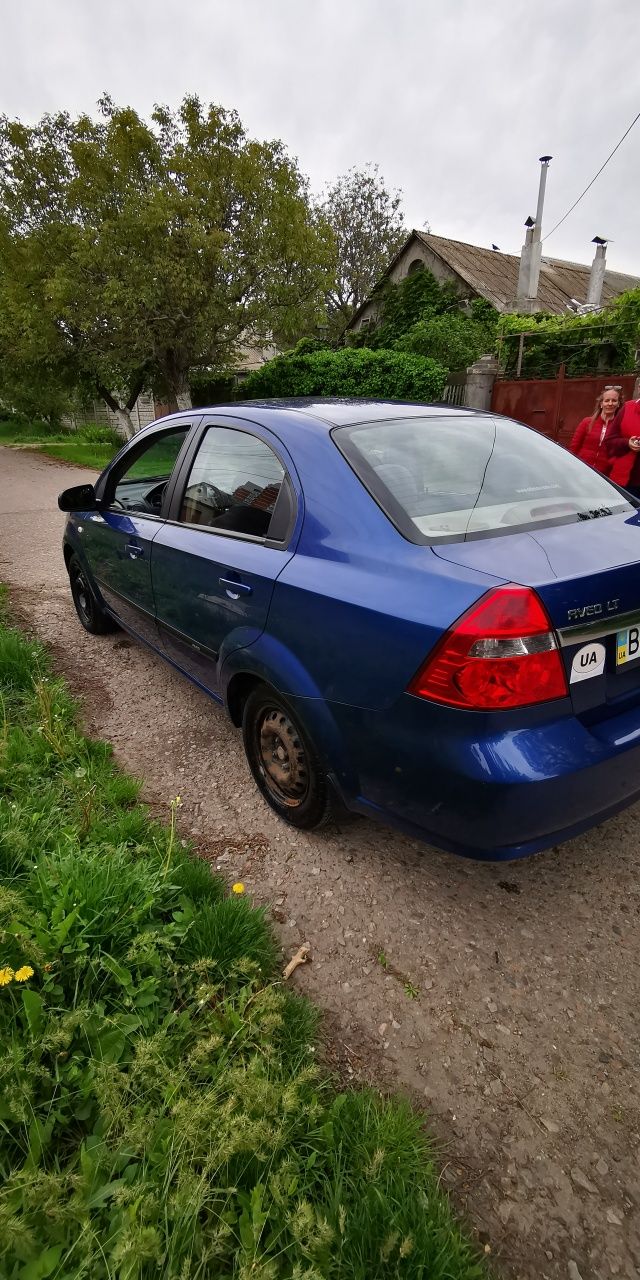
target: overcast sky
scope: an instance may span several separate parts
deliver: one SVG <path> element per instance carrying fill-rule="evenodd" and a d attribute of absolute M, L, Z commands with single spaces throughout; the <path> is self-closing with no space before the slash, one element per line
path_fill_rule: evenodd
<path fill-rule="evenodd" d="M 640 0 L 17 0 L 3 0 L 0 16 L 0 104 L 5 113 L 33 123 L 46 110 L 92 111 L 103 90 L 146 115 L 158 100 L 174 107 L 187 92 L 237 109 L 251 135 L 283 138 L 316 189 L 353 165 L 377 162 L 389 185 L 403 189 L 406 223 L 445 236 L 519 253 L 527 214 L 535 214 L 540 154 L 551 153 L 544 227 L 548 233 L 579 195 L 640 109 Z M 640 120 L 582 204 L 544 245 L 546 254 L 590 262 L 594 234 L 610 238 L 609 266 L 640 275 Z"/>

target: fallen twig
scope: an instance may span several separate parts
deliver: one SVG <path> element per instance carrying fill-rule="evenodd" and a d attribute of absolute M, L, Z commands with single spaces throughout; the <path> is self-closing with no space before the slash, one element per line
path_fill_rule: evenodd
<path fill-rule="evenodd" d="M 305 964 L 310 957 L 310 948 L 307 944 L 303 944 L 294 955 L 285 968 L 283 974 L 283 980 L 287 980 L 299 965 Z"/>

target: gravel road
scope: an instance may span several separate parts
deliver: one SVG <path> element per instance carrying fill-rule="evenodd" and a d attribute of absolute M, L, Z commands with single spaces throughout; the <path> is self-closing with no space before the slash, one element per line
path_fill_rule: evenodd
<path fill-rule="evenodd" d="M 442 1149 L 443 1178 L 455 1202 L 490 1248 L 499 1274 L 524 1280 L 640 1276 L 640 1080 L 639 1072 L 640 808 L 634 808 L 589 834 L 535 858 L 511 864 L 489 865 L 453 858 L 362 820 L 322 835 L 299 834 L 278 821 L 258 795 L 245 764 L 241 740 L 220 709 L 164 663 L 123 635 L 89 638 L 75 619 L 60 547 L 63 518 L 55 505 L 60 489 L 93 477 L 31 453 L 0 448 L 0 578 L 10 585 L 16 609 L 52 648 L 56 661 L 83 702 L 86 729 L 111 741 L 120 763 L 143 780 L 145 799 L 166 815 L 171 798 L 180 793 L 182 826 L 208 858 L 271 910 L 287 957 L 306 941 L 314 957 L 293 980 L 326 1010 L 328 1033 L 343 1074 L 402 1088 L 425 1108 Z"/>

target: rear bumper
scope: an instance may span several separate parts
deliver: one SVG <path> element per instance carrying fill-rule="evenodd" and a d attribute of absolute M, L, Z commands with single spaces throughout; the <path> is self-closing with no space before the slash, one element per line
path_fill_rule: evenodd
<path fill-rule="evenodd" d="M 491 860 L 508 860 L 532 854 L 583 832 L 640 798 L 640 708 L 590 729 L 570 714 L 549 720 L 549 712 L 534 711 L 537 722 L 526 728 L 512 727 L 500 715 L 488 717 L 449 711 L 405 694 L 391 711 L 374 713 L 333 705 L 332 710 L 359 778 L 359 793 L 344 796 L 348 808 L 380 819 L 447 850 L 467 856 Z"/>

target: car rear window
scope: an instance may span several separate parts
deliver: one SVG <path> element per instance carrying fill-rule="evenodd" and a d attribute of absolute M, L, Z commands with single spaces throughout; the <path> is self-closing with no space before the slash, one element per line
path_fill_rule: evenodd
<path fill-rule="evenodd" d="M 454 414 L 390 420 L 335 429 L 333 439 L 367 489 L 404 536 L 415 542 L 455 541 L 601 517 L 635 507 L 610 482 L 561 447 L 519 423 L 484 415 Z"/>

